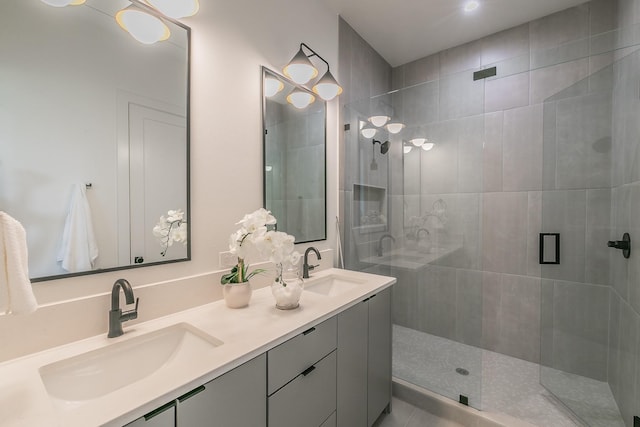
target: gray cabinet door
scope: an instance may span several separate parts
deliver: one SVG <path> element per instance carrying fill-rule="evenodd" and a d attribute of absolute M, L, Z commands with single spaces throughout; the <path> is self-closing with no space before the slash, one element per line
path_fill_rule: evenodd
<path fill-rule="evenodd" d="M 126 427 L 175 427 L 175 402 L 172 402 L 140 418 L 133 422 L 126 425 Z"/>
<path fill-rule="evenodd" d="M 202 427 L 206 426 L 225 427 L 254 427 L 266 426 L 267 413 L 266 408 L 266 355 L 263 354 L 223 375 L 188 394 L 180 398 L 177 411 L 177 427 Z"/>
<path fill-rule="evenodd" d="M 368 426 L 372 425 L 379 416 L 387 407 L 391 400 L 391 330 L 391 288 L 387 288 L 368 300 L 369 312 L 368 347 Z"/>
<path fill-rule="evenodd" d="M 368 302 L 361 302 L 338 315 L 337 387 L 337 427 L 364 427 L 367 423 L 367 380 L 368 371 L 367 367 L 368 339 Z"/>

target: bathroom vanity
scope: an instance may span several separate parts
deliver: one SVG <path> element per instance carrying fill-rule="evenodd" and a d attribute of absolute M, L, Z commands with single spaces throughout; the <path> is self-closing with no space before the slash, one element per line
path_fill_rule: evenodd
<path fill-rule="evenodd" d="M 269 287 L 255 291 L 248 308 L 231 310 L 220 301 L 126 328 L 125 335 L 114 339 L 98 336 L 3 363 L 0 367 L 0 407 L 17 409 L 6 413 L 3 425 L 10 426 L 160 426 L 313 426 L 370 426 L 383 411 L 389 408 L 391 397 L 391 287 L 395 282 L 394 278 L 336 269 L 315 272 L 306 282 L 299 310 L 284 311 L 276 309 Z M 98 375 L 103 370 L 109 376 L 85 380 L 84 375 Z"/>

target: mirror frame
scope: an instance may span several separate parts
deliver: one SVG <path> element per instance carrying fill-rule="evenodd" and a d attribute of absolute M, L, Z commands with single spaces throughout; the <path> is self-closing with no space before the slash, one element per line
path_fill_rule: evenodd
<path fill-rule="evenodd" d="M 265 76 L 269 74 L 273 75 L 296 88 L 312 94 L 323 104 L 324 114 L 323 126 L 324 136 L 323 140 L 324 154 L 323 158 L 324 168 L 323 191 L 324 201 L 323 205 L 324 213 L 323 237 L 315 239 L 305 240 L 299 240 L 296 236 L 295 244 L 318 242 L 327 240 L 327 151 L 327 103 L 306 87 L 296 83 L 284 76 L 264 66 L 261 66 L 261 77 L 260 92 L 261 100 L 262 136 L 262 177 L 263 199 L 263 207 L 267 209 L 266 163 L 267 143 L 266 114 L 266 103 L 267 99 L 264 95 L 264 88 Z M 286 232 L 288 230 L 280 230 Z M 276 229 L 278 228 L 276 223 Z"/>
<path fill-rule="evenodd" d="M 176 20 L 160 14 L 152 8 L 138 0 L 128 0 L 133 4 L 143 9 L 148 13 L 180 27 L 186 31 L 187 42 L 186 69 L 186 109 L 185 111 L 186 131 L 186 205 L 185 216 L 187 224 L 187 257 L 147 263 L 125 265 L 100 269 L 30 278 L 31 283 L 43 282 L 48 281 L 110 272 L 148 267 L 187 261 L 191 261 L 192 257 L 192 250 L 191 240 L 192 234 L 191 225 L 191 164 L 190 160 L 191 144 L 191 130 L 190 126 L 191 118 L 190 92 L 191 84 L 191 28 L 188 26 Z M 131 42 L 136 42 L 133 38 Z"/>

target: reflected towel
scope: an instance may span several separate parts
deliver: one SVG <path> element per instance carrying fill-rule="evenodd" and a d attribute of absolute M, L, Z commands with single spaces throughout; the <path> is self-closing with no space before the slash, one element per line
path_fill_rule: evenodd
<path fill-rule="evenodd" d="M 91 218 L 91 213 L 86 194 L 86 188 L 85 184 L 73 184 L 72 195 L 68 214 L 66 219 L 61 246 L 58 255 L 57 260 L 62 263 L 62 268 L 70 272 L 86 271 L 93 269 L 94 263 L 98 255 L 98 249 Z"/>
<path fill-rule="evenodd" d="M 37 304 L 29 278 L 28 265 L 28 254 L 25 230 L 19 222 L 4 212 L 0 211 L 0 313 L 25 314 L 34 312 L 37 308 Z"/>

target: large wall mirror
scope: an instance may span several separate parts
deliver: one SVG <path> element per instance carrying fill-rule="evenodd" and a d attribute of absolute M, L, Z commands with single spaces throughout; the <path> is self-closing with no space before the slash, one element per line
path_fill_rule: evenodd
<path fill-rule="evenodd" d="M 161 216 L 172 210 L 182 210 L 188 224 L 189 204 L 189 129 L 188 106 L 189 82 L 189 29 L 181 24 L 167 21 L 171 34 L 168 40 L 149 45 L 141 44 L 118 26 L 114 18 L 115 12 L 131 4 L 125 0 L 88 0 L 80 6 L 52 7 L 38 0 L 8 0 L 3 2 L 0 22 L 3 32 L 0 45 L 0 209 L 20 221 L 27 231 L 30 275 L 33 281 L 190 259 L 189 246 L 178 243 L 166 248 L 153 231 Z M 88 246 L 96 257 L 92 265 L 83 267 L 81 263 L 63 263 L 62 258 L 84 257 Z M 93 226 L 93 239 L 86 230 L 86 218 L 90 218 Z"/>
<path fill-rule="evenodd" d="M 310 104 L 303 108 L 293 105 L 291 95 L 295 92 L 302 93 L 302 97 L 312 93 L 305 88 L 299 86 L 282 76 L 262 67 L 263 91 L 264 171 L 264 206 L 278 219 L 277 228 L 296 237 L 296 244 L 326 239 L 326 104 L 319 96 Z"/>

